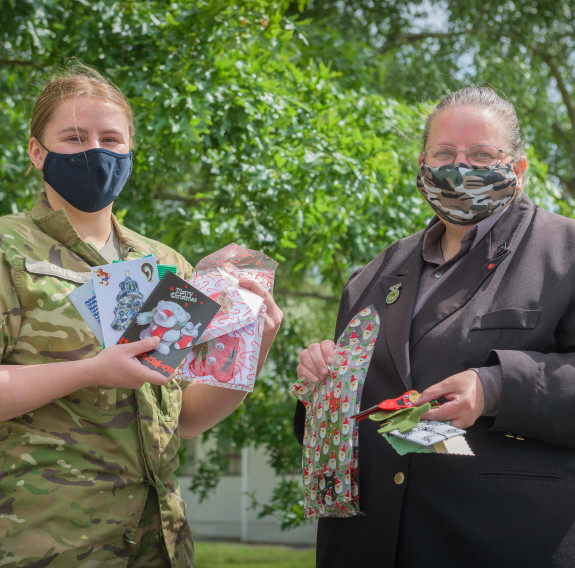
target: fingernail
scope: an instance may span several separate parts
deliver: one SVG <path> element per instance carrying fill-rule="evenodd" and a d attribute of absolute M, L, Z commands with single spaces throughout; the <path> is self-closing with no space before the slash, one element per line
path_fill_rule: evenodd
<path fill-rule="evenodd" d="M 333 361 L 333 358 L 332 357 L 328 357 L 327 359 L 326 357 L 326 363 L 329 365 L 331 365 Z"/>
<path fill-rule="evenodd" d="M 322 367 L 320 371 L 322 375 L 327 375 L 329 371 L 328 368 L 324 367 L 323 369 Z"/>

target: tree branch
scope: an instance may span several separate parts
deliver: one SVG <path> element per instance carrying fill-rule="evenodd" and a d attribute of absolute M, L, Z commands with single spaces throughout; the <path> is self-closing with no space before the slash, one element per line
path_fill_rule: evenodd
<path fill-rule="evenodd" d="M 551 75 L 555 80 L 559 91 L 566 108 L 573 131 L 575 131 L 575 108 L 569 92 L 559 69 L 549 54 L 543 51 L 533 44 L 527 45 L 521 41 L 521 38 L 512 34 L 511 39 L 521 43 L 535 55 L 545 63 L 549 70 Z M 407 33 L 396 35 L 386 35 L 386 43 L 382 49 L 384 51 L 398 46 L 404 44 L 415 43 L 429 39 L 433 39 L 452 38 L 455 34 L 460 35 L 462 32 L 449 33 L 445 32 L 423 32 L 419 33 Z M 477 35 L 467 31 L 468 35 Z"/>
<path fill-rule="evenodd" d="M 563 187 L 566 193 L 572 196 L 575 196 L 575 179 L 565 176 L 556 171 L 549 168 L 547 173 L 552 177 L 556 178 L 560 183 Z"/>
<path fill-rule="evenodd" d="M 552 76 L 556 81 L 558 90 L 560 92 L 567 111 L 572 128 L 572 131 L 575 131 L 575 109 L 569 92 L 558 68 L 549 54 L 542 51 L 535 45 L 527 46 L 530 50 L 546 64 Z"/>
<path fill-rule="evenodd" d="M 178 201 L 182 202 L 187 205 L 192 206 L 197 206 L 205 202 L 208 199 L 204 198 L 200 199 L 191 195 L 184 195 L 175 192 L 165 191 L 162 189 L 157 189 L 150 194 L 150 198 L 155 200 L 166 201 Z"/>
<path fill-rule="evenodd" d="M 282 288 L 275 288 L 275 293 L 287 296 L 302 297 L 318 299 L 331 302 L 338 301 L 337 297 L 325 295 L 318 293 L 311 292 L 295 291 L 290 289 Z"/>
<path fill-rule="evenodd" d="M 554 123 L 551 125 L 553 132 L 557 137 L 561 139 L 562 143 L 568 146 L 572 144 L 572 141 L 560 124 L 556 122 L 552 122 Z"/>
<path fill-rule="evenodd" d="M 427 39 L 441 39 L 451 37 L 454 35 L 442 32 L 422 32 L 420 33 L 389 34 L 385 35 L 385 41 L 380 50 L 381 52 L 385 52 L 397 48 L 402 45 L 411 44 L 423 41 Z"/>
<path fill-rule="evenodd" d="M 43 62 L 27 60 L 19 59 L 0 58 L 0 65 L 22 66 L 26 66 L 33 67 L 37 69 L 42 69 L 44 66 Z"/>
<path fill-rule="evenodd" d="M 396 35 L 390 34 L 385 37 L 389 38 L 393 38 L 399 40 L 396 44 L 407 43 L 414 43 L 428 39 L 436 39 L 453 38 L 454 34 L 445 32 L 422 32 L 418 33 L 404 33 Z"/>

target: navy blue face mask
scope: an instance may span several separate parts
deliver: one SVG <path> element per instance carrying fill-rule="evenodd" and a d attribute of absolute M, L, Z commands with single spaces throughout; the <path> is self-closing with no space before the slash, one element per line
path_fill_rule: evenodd
<path fill-rule="evenodd" d="M 132 152 L 121 154 L 100 148 L 94 148 L 86 151 L 70 154 L 64 154 L 48 151 L 43 167 L 43 178 L 64 200 L 77 209 L 84 212 L 96 212 L 102 210 L 116 199 L 122 190 L 131 173 L 132 167 Z"/>

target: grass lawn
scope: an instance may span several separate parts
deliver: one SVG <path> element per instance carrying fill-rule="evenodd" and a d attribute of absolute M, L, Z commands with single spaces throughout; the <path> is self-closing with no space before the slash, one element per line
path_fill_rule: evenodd
<path fill-rule="evenodd" d="M 195 541 L 195 568 L 315 568 L 315 549 L 293 549 L 288 547 L 251 545 L 219 542 L 199 542 Z"/>

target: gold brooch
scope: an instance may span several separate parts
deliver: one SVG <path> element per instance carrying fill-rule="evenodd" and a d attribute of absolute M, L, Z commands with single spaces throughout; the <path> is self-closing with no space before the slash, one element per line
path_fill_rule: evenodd
<path fill-rule="evenodd" d="M 391 304 L 395 302 L 398 298 L 399 296 L 399 289 L 401 288 L 402 284 L 401 282 L 390 287 L 389 292 L 386 298 L 386 302 L 387 304 Z"/>

